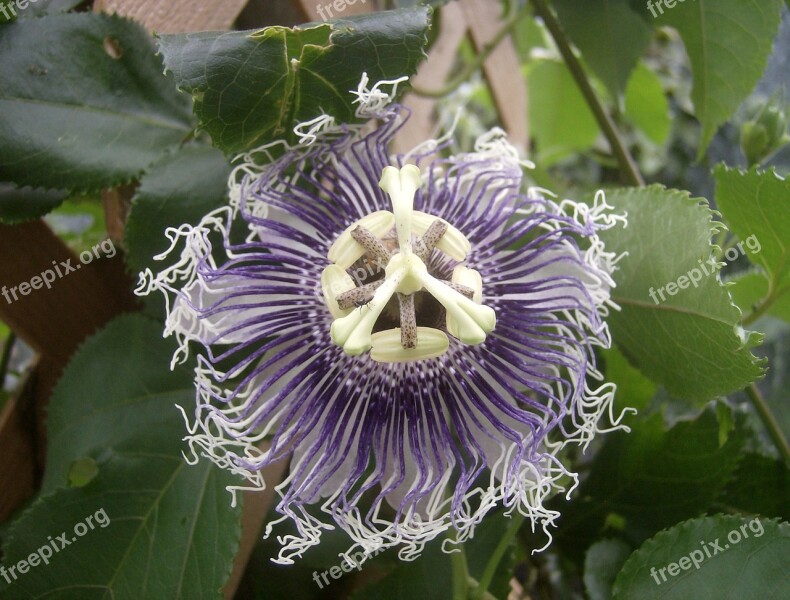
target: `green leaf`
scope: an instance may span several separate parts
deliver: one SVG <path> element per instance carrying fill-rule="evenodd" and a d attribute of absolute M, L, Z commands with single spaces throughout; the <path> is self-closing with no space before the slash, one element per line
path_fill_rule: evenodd
<path fill-rule="evenodd" d="M 781 178 L 773 171 L 760 171 L 755 168 L 745 172 L 719 165 L 715 171 L 717 205 L 729 227 L 742 241 L 744 252 L 750 261 L 762 267 L 770 278 L 776 291 L 790 289 L 790 181 Z"/>
<path fill-rule="evenodd" d="M 701 404 L 713 398 L 742 388 L 763 374 L 762 364 L 749 350 L 760 341 L 757 334 L 741 334 L 738 328 L 740 314 L 708 262 L 712 255 L 710 239 L 713 230 L 712 213 L 704 200 L 692 198 L 686 193 L 655 186 L 615 190 L 606 195 L 617 213 L 628 212 L 628 227 L 613 228 L 601 234 L 608 250 L 624 255 L 614 275 L 617 285 L 612 294 L 612 300 L 622 307 L 622 311 L 613 311 L 607 319 L 615 342 L 632 363 L 650 378 L 664 385 L 673 396 Z"/>
<path fill-rule="evenodd" d="M 187 105 L 170 80 L 162 75 L 162 65 L 147 34 L 139 25 L 115 16 L 81 13 L 20 20 L 0 28 L 0 59 L 5 73 L 0 93 L 0 180 L 48 188 L 88 190 L 111 186 L 131 179 L 159 157 L 165 149 L 180 142 L 192 129 Z"/>
<path fill-rule="evenodd" d="M 14 224 L 36 219 L 46 214 L 61 204 L 69 196 L 67 192 L 59 190 L 45 190 L 26 187 L 20 188 L 12 184 L 0 183 L 0 223 Z"/>
<path fill-rule="evenodd" d="M 544 169 L 575 152 L 589 149 L 595 142 L 599 129 L 594 117 L 564 63 L 553 61 L 541 61 L 529 68 L 527 72 L 527 81 L 530 92 L 529 112 L 532 134 L 535 138 L 538 152 L 538 160 Z"/>
<path fill-rule="evenodd" d="M 769 294 L 769 282 L 765 275 L 761 273 L 750 272 L 737 276 L 731 280 L 734 285 L 730 288 L 734 301 L 741 309 L 744 315 L 750 314 Z M 790 323 L 790 289 L 786 288 L 784 292 L 778 296 L 766 314 L 783 320 Z"/>
<path fill-rule="evenodd" d="M 615 582 L 614 600 L 690 600 L 719 600 L 723 598 L 758 598 L 762 600 L 785 600 L 790 586 L 790 572 L 787 568 L 790 557 L 790 524 L 778 522 L 719 515 L 687 521 L 657 535 L 646 543 L 629 558 Z"/>
<path fill-rule="evenodd" d="M 203 216 L 224 203 L 227 193 L 227 183 L 231 168 L 223 153 L 211 147 L 195 144 L 190 144 L 169 155 L 152 167 L 141 179 L 140 184 L 132 201 L 132 206 L 125 229 L 125 242 L 127 250 L 127 263 L 133 272 L 139 272 L 147 268 L 158 271 L 178 259 L 170 258 L 164 261 L 155 261 L 153 257 L 169 248 L 169 242 L 164 233 L 167 227 L 178 227 L 184 224 L 196 224 Z"/>
<path fill-rule="evenodd" d="M 765 517 L 778 517 L 783 520 L 790 521 L 790 473 L 790 468 L 782 461 L 759 454 L 750 453 L 745 455 L 734 476 L 723 492 L 721 498 L 722 504 L 748 514 L 755 514 Z"/>
<path fill-rule="evenodd" d="M 696 115 L 703 125 L 698 157 L 701 158 L 719 127 L 734 113 L 756 85 L 764 70 L 781 20 L 781 0 L 695 0 L 676 4 L 674 8 L 664 8 L 663 15 L 658 15 L 657 24 L 673 26 L 681 35 L 691 62 L 694 79 L 692 94 Z"/>
<path fill-rule="evenodd" d="M 76 539 L 68 548 L 53 555 L 48 566 L 36 566 L 9 586 L 0 580 L 0 595 L 9 600 L 34 597 L 139 599 L 144 598 L 217 598 L 230 573 L 240 536 L 240 508 L 230 508 L 230 498 L 224 487 L 239 482 L 207 461 L 191 467 L 182 458 L 184 425 L 175 403 L 189 406 L 195 401 L 191 371 L 183 367 L 167 370 L 174 343 L 161 338 L 161 325 L 139 316 L 123 316 L 86 342 L 74 357 L 53 394 L 48 423 L 48 459 L 42 495 L 12 526 L 3 549 L 7 565 L 14 564 L 63 532 Z M 73 462 L 93 458 L 98 472 L 84 487 L 62 488 L 73 474 Z M 79 535 L 74 526 L 103 510 L 109 523 Z"/>
<path fill-rule="evenodd" d="M 617 575 L 632 552 L 631 547 L 623 541 L 615 539 L 605 539 L 597 542 L 590 547 L 585 556 L 584 571 L 583 579 L 589 600 L 610 600 L 614 582 Z"/>
<path fill-rule="evenodd" d="M 648 379 L 629 363 L 623 354 L 614 345 L 612 348 L 601 351 L 606 367 L 606 380 L 617 385 L 617 391 L 615 397 L 618 407 L 630 407 L 641 410 L 647 407 L 650 401 L 655 395 L 658 387 L 655 383 Z"/>
<path fill-rule="evenodd" d="M 445 539 L 439 538 L 427 544 L 424 552 L 413 562 L 399 561 L 394 568 L 384 577 L 353 595 L 353 600 L 378 600 L 382 598 L 452 598 L 451 560 L 450 555 L 441 550 Z M 479 580 L 492 554 L 511 523 L 511 519 L 500 512 L 486 516 L 478 526 L 474 537 L 463 544 L 469 573 L 472 578 Z M 491 586 L 488 591 L 498 598 L 505 598 L 509 590 L 509 583 L 515 563 L 515 553 L 509 548 L 500 562 Z"/>
<path fill-rule="evenodd" d="M 633 73 L 628 83 L 625 99 L 625 117 L 644 132 L 653 142 L 660 145 L 666 142 L 670 132 L 671 126 L 668 102 L 659 77 L 644 64 L 640 63 Z"/>
<path fill-rule="evenodd" d="M 620 432 L 609 434 L 570 504 L 563 498 L 552 499 L 550 507 L 561 511 L 558 531 L 554 536 L 571 556 L 579 556 L 609 525 L 620 522 L 622 531 L 618 532 L 635 545 L 659 531 L 681 520 L 695 516 L 706 510 L 731 478 L 739 462 L 746 435 L 742 419 L 737 420 L 739 426 L 722 447 L 719 443 L 719 424 L 714 411 L 708 409 L 694 421 L 680 422 L 667 431 L 660 415 L 655 415 L 637 424 L 632 422 L 632 433 Z"/>
<path fill-rule="evenodd" d="M 174 73 L 179 87 L 192 95 L 200 126 L 212 136 L 215 145 L 227 152 L 234 153 L 262 145 L 279 137 L 293 142 L 293 126 L 327 113 L 341 122 L 352 122 L 356 106 L 350 90 L 356 90 L 363 73 L 367 73 L 372 83 L 412 75 L 423 56 L 429 20 L 429 8 L 420 7 L 379 13 L 291 29 L 278 26 L 256 31 L 218 33 L 208 32 L 160 37 L 160 47 L 167 69 Z"/>
<path fill-rule="evenodd" d="M 558 16 L 564 30 L 581 52 L 586 63 L 608 88 L 615 97 L 623 93 L 627 82 L 640 57 L 650 42 L 652 31 L 648 23 L 631 8 L 628 0 L 553 0 Z"/>

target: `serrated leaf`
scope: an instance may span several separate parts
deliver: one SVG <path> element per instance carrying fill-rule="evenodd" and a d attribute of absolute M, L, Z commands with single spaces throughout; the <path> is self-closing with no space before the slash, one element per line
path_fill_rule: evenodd
<path fill-rule="evenodd" d="M 631 422 L 632 433 L 616 432 L 609 434 L 591 466 L 589 473 L 576 492 L 570 505 L 564 498 L 553 499 L 551 506 L 561 512 L 558 530 L 554 536 L 568 553 L 577 557 L 610 525 L 620 522 L 622 531 L 618 533 L 636 545 L 658 531 L 681 520 L 695 516 L 706 510 L 731 478 L 739 462 L 746 435 L 743 420 L 739 419 L 739 425 L 722 447 L 719 443 L 719 425 L 714 411 L 708 409 L 694 421 L 680 422 L 667 431 L 659 414 L 638 423 Z"/>
<path fill-rule="evenodd" d="M 669 105 L 659 77 L 645 65 L 640 63 L 634 71 L 628 83 L 625 98 L 625 117 L 644 132 L 654 143 L 659 144 L 665 143 L 670 133 L 671 123 L 669 112 Z"/>
<path fill-rule="evenodd" d="M 617 213 L 628 212 L 628 227 L 613 228 L 601 234 L 608 250 L 620 254 L 627 253 L 619 263 L 614 275 L 617 285 L 611 297 L 623 310 L 611 312 L 607 319 L 615 341 L 631 362 L 650 378 L 664 385 L 673 396 L 702 404 L 713 398 L 742 388 L 762 375 L 762 365 L 749 350 L 760 341 L 756 334 L 742 336 L 738 329 L 740 314 L 708 262 L 711 257 L 712 213 L 704 200 L 692 198 L 686 193 L 655 186 L 615 190 L 607 192 L 607 199 Z M 691 277 L 698 280 L 695 286 L 690 281 Z"/>
<path fill-rule="evenodd" d="M 585 62 L 607 87 L 615 97 L 623 93 L 627 82 L 640 57 L 650 42 L 652 30 L 648 23 L 631 8 L 628 0 L 554 0 L 559 19 L 564 30 L 581 52 Z M 604 40 L 617 40 L 617 43 L 608 43 Z"/>
<path fill-rule="evenodd" d="M 762 600 L 785 600 L 790 586 L 790 571 L 786 568 L 790 560 L 790 524 L 731 516 L 720 515 L 687 521 L 657 535 L 648 541 L 629 558 L 616 580 L 613 599 L 618 600 L 720 600 L 724 598 L 758 598 Z"/>
<path fill-rule="evenodd" d="M 702 157 L 717 130 L 738 108 L 755 86 L 764 70 L 781 20 L 782 0 L 695 0 L 677 4 L 672 8 L 664 8 L 663 14 L 657 14 L 657 24 L 673 26 L 681 35 L 691 62 L 694 80 L 692 94 L 696 115 L 702 124 L 702 130 L 698 158 Z"/>
<path fill-rule="evenodd" d="M 34 568 L 8 586 L 0 580 L 0 595 L 9 600 L 34 597 L 139 599 L 144 598 L 217 598 L 230 573 L 240 536 L 240 508 L 231 508 L 226 486 L 237 482 L 229 474 L 206 462 L 194 467 L 186 464 L 182 456 L 183 420 L 174 403 L 189 405 L 195 400 L 190 369 L 167 370 L 174 344 L 161 338 L 161 325 L 139 316 L 123 316 L 114 321 L 80 348 L 53 394 L 48 424 L 48 459 L 42 496 L 14 522 L 4 546 L 4 556 L 9 564 L 26 558 L 52 536 L 71 531 L 88 516 L 104 510 L 110 522 L 106 527 L 94 528 L 52 557 L 49 566 Z M 94 459 L 98 472 L 84 487 L 65 488 L 76 460 Z"/>
<path fill-rule="evenodd" d="M 351 90 L 356 90 L 363 73 L 367 73 L 372 83 L 412 75 L 422 58 L 429 24 L 429 8 L 419 7 L 378 13 L 315 25 L 307 25 L 291 29 L 277 26 L 255 31 L 218 33 L 214 32 L 161 36 L 160 47 L 167 69 L 173 73 L 180 88 L 192 95 L 200 126 L 210 134 L 216 146 L 230 153 L 243 151 L 278 138 L 294 141 L 293 126 L 327 113 L 341 122 L 352 122 L 356 108 Z"/>
<path fill-rule="evenodd" d="M 732 232 L 736 234 L 745 245 L 744 250 L 750 261 L 762 267 L 773 282 L 773 286 L 777 291 L 790 289 L 790 181 L 780 178 L 774 171 L 760 171 L 755 168 L 745 172 L 720 166 L 715 169 L 717 205 Z"/>
<path fill-rule="evenodd" d="M 148 35 L 139 25 L 116 16 L 81 13 L 20 20 L 0 28 L 0 57 L 4 74 L 0 95 L 0 179 L 23 185 L 85 190 L 107 187 L 133 178 L 162 154 L 164 150 L 185 138 L 192 128 L 188 108 L 170 80 L 162 75 L 162 66 Z"/>
<path fill-rule="evenodd" d="M 167 227 L 178 227 L 184 224 L 196 224 L 206 214 L 224 203 L 227 193 L 227 183 L 231 168 L 229 162 L 219 150 L 207 146 L 192 144 L 181 148 L 163 159 L 145 173 L 135 194 L 125 229 L 125 242 L 127 250 L 127 263 L 133 272 L 139 272 L 147 268 L 157 271 L 169 263 L 165 261 L 155 261 L 153 257 L 169 248 L 169 242 L 164 233 Z"/>
<path fill-rule="evenodd" d="M 62 203 L 68 196 L 67 192 L 59 190 L 45 190 L 28 187 L 20 188 L 12 184 L 0 183 L 0 223 L 10 224 L 10 225 L 36 219 L 48 213 Z"/>
<path fill-rule="evenodd" d="M 605 539 L 597 542 L 590 547 L 585 556 L 583 580 L 585 584 L 585 589 L 590 600 L 610 600 L 614 582 L 624 563 L 632 552 L 631 547 L 623 541 L 615 539 Z"/>
<path fill-rule="evenodd" d="M 564 63 L 553 61 L 540 61 L 527 70 L 527 81 L 530 92 L 529 112 L 532 135 L 535 137 L 540 165 L 545 168 L 575 152 L 590 148 L 595 142 L 599 129 L 595 119 Z"/>
<path fill-rule="evenodd" d="M 619 407 L 631 407 L 640 410 L 647 407 L 657 390 L 657 385 L 643 375 L 629 363 L 623 354 L 615 347 L 600 351 L 605 361 L 606 380 L 615 384 L 617 388 L 615 400 Z"/>

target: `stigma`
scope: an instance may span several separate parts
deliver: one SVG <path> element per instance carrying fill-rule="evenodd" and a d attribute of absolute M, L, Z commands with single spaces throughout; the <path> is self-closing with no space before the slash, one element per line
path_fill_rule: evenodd
<path fill-rule="evenodd" d="M 482 278 L 478 272 L 462 264 L 472 246 L 463 233 L 442 219 L 414 209 L 414 198 L 421 185 L 420 169 L 413 164 L 399 168 L 389 166 L 384 169 L 378 186 L 391 197 L 392 211 L 376 211 L 353 223 L 333 243 L 326 256 L 332 264 L 323 270 L 321 281 L 324 300 L 333 318 L 330 329 L 331 340 L 350 355 L 361 355 L 369 351 L 373 360 L 390 363 L 409 362 L 439 357 L 448 350 L 451 336 L 468 345 L 482 344 L 496 325 L 496 315 L 492 308 L 482 303 Z"/>

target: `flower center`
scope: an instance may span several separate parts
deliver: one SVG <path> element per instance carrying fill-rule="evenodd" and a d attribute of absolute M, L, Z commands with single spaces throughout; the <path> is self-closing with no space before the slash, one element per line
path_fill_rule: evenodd
<path fill-rule="evenodd" d="M 329 249 L 328 259 L 333 263 L 322 272 L 322 287 L 325 301 L 334 318 L 330 332 L 333 341 L 352 356 L 369 351 L 372 359 L 382 362 L 405 362 L 441 356 L 449 347 L 448 333 L 468 345 L 480 344 L 495 327 L 496 317 L 493 308 L 482 304 L 482 279 L 478 272 L 458 264 L 453 268 L 451 280 L 442 279 L 437 268 L 428 268 L 432 264 L 446 264 L 441 261 L 430 260 L 435 249 L 460 264 L 472 247 L 466 237 L 450 224 L 436 217 L 413 209 L 414 196 L 421 184 L 420 169 L 413 164 L 399 169 L 389 166 L 384 168 L 379 185 L 390 196 L 393 210 L 371 213 L 346 229 Z M 364 274 L 355 281 L 350 274 L 360 271 Z M 386 327 L 397 318 L 400 327 Z"/>

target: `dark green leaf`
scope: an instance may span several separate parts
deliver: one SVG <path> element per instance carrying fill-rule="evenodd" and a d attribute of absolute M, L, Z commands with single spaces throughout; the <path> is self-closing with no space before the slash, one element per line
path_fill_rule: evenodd
<path fill-rule="evenodd" d="M 68 192 L 57 190 L 45 190 L 26 187 L 20 188 L 12 184 L 0 183 L 0 222 L 7 224 L 13 224 L 36 219 L 46 214 L 61 204 L 68 197 Z"/>
<path fill-rule="evenodd" d="M 697 157 L 702 157 L 717 130 L 735 111 L 752 90 L 763 72 L 781 20 L 781 0 L 695 0 L 677 3 L 673 8 L 663 8 L 663 14 L 657 14 L 657 24 L 673 26 L 679 31 L 691 61 L 694 78 L 692 96 L 697 116 L 702 124 L 702 136 Z M 661 5 L 657 0 L 653 5 Z"/>
<path fill-rule="evenodd" d="M 590 600 L 610 600 L 614 582 L 624 563 L 632 552 L 631 547 L 623 541 L 615 539 L 606 539 L 597 542 L 590 547 L 585 556 L 584 571 L 584 581 L 586 590 Z"/>
<path fill-rule="evenodd" d="M 564 30 L 581 52 L 586 63 L 615 96 L 622 94 L 628 80 L 640 57 L 650 42 L 652 30 L 647 22 L 631 9 L 628 0 L 554 0 L 558 15 Z"/>
<path fill-rule="evenodd" d="M 657 385 L 640 373 L 637 369 L 630 365 L 625 357 L 615 346 L 602 352 L 606 366 L 606 380 L 616 384 L 617 388 L 615 400 L 619 407 L 630 407 L 640 410 L 646 408 L 657 391 Z"/>
<path fill-rule="evenodd" d="M 412 75 L 422 58 L 429 21 L 429 8 L 419 7 L 368 15 L 291 29 L 277 26 L 258 31 L 217 33 L 213 32 L 166 36 L 161 36 L 160 47 L 167 68 L 174 73 L 179 87 L 192 95 L 200 126 L 211 135 L 217 147 L 233 153 L 259 146 L 276 138 L 294 139 L 292 129 L 296 124 L 313 119 L 324 113 L 334 116 L 339 122 L 352 122 L 356 106 L 350 90 L 356 90 L 363 73 L 367 73 L 372 82 Z"/>
<path fill-rule="evenodd" d="M 0 595 L 9 600 L 34 597 L 133 600 L 144 598 L 217 598 L 229 575 L 240 537 L 240 508 L 230 508 L 230 497 L 224 487 L 239 482 L 207 461 L 189 467 L 182 458 L 184 425 L 175 403 L 188 406 L 195 402 L 191 371 L 183 366 L 170 373 L 168 367 L 174 344 L 161 338 L 161 325 L 138 316 L 122 316 L 84 344 L 70 364 L 53 394 L 48 424 L 48 461 L 42 496 L 14 522 L 3 550 L 7 565 L 17 563 L 63 531 L 70 535 L 85 518 L 103 511 L 110 523 L 86 532 L 64 551 L 54 554 L 49 565 L 36 567 L 8 587 L 0 580 Z M 73 474 L 74 460 L 94 459 L 98 472 L 85 487 L 62 488 Z"/>
<path fill-rule="evenodd" d="M 628 254 L 618 264 L 619 270 L 614 273 L 617 286 L 612 295 L 613 300 L 622 307 L 622 311 L 613 311 L 608 320 L 615 341 L 631 362 L 650 378 L 666 386 L 672 395 L 701 404 L 715 397 L 740 389 L 761 376 L 763 369 L 749 350 L 760 341 L 755 333 L 743 339 L 738 329 L 740 314 L 708 262 L 712 255 L 710 241 L 713 225 L 711 212 L 704 200 L 692 198 L 685 192 L 650 187 L 609 191 L 607 198 L 617 211 L 628 213 L 628 227 L 611 229 L 601 234 L 609 251 Z"/>
<path fill-rule="evenodd" d="M 719 515 L 687 521 L 657 535 L 646 543 L 629 558 L 615 581 L 614 600 L 720 600 L 724 598 L 743 598 L 766 600 L 786 600 L 790 582 L 790 525 L 778 522 Z"/>
<path fill-rule="evenodd" d="M 184 139 L 191 129 L 188 107 L 170 80 L 162 75 L 162 65 L 147 34 L 139 25 L 116 16 L 96 14 L 65 14 L 36 19 L 24 19 L 0 28 L 0 57 L 4 74 L 0 95 L 0 179 L 20 184 L 62 189 L 97 189 L 132 179 L 171 146 Z"/>
<path fill-rule="evenodd" d="M 166 157 L 151 168 L 142 178 L 133 200 L 125 231 L 128 264 L 134 273 L 148 268 L 157 271 L 174 261 L 155 261 L 152 257 L 169 248 L 169 242 L 164 233 L 167 227 L 178 227 L 184 224 L 196 224 L 205 215 L 225 202 L 230 165 L 220 150 L 193 143 Z"/>
<path fill-rule="evenodd" d="M 664 528 L 705 511 L 730 479 L 738 464 L 745 437 L 742 419 L 738 420 L 740 425 L 723 446 L 719 445 L 719 423 L 713 410 L 707 410 L 694 421 L 680 422 L 667 431 L 659 414 L 639 423 L 632 423 L 632 433 L 616 432 L 608 435 L 602 448 L 594 460 L 587 478 L 583 481 L 570 504 L 563 498 L 554 499 L 551 506 L 562 513 L 555 537 L 569 554 L 578 557 L 610 525 L 619 522 L 628 541 L 637 544 Z"/>
<path fill-rule="evenodd" d="M 721 497 L 722 504 L 749 514 L 755 514 L 765 517 L 779 517 L 790 522 L 790 468 L 781 461 L 758 454 L 747 454 L 743 459 L 732 480 L 727 486 Z"/>

